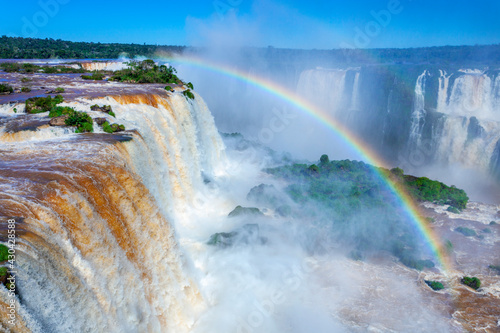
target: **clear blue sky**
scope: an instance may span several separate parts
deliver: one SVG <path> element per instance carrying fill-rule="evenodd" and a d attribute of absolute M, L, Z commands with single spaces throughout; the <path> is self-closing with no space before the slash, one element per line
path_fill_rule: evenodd
<path fill-rule="evenodd" d="M 500 43 L 500 0 L 481 1 L 398 0 L 351 0 L 346 1 L 328 0 L 318 1 L 296 0 L 281 1 L 261 0 L 202 0 L 180 1 L 154 0 L 150 1 L 60 0 L 23 0 L 22 2 L 8 1 L 2 3 L 3 14 L 0 23 L 0 35 L 61 39 L 76 41 L 115 42 L 181 45 L 203 45 L 222 42 L 242 45 L 329 49 L 343 46 L 366 47 L 409 47 L 443 45 L 483 44 Z M 390 17 L 382 15 L 378 23 L 372 13 L 390 13 Z M 387 10 L 393 4 L 392 14 Z"/>

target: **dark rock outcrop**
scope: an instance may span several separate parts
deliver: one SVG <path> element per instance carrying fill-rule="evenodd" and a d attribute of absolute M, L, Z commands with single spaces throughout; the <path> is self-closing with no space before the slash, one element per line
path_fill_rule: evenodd
<path fill-rule="evenodd" d="M 97 124 L 101 126 L 102 125 L 107 121 L 106 118 L 102 117 L 97 117 L 99 118 L 94 118 L 94 120 Z"/>
<path fill-rule="evenodd" d="M 98 111 L 108 113 L 112 111 L 112 109 L 110 105 L 105 105 L 101 106 L 95 105 L 93 105 L 89 108 L 93 111 Z"/>
<path fill-rule="evenodd" d="M 65 124 L 66 118 L 67 120 L 69 116 L 67 115 L 63 115 L 61 116 L 55 117 L 50 120 L 49 123 L 50 126 L 66 126 L 66 122 Z"/>

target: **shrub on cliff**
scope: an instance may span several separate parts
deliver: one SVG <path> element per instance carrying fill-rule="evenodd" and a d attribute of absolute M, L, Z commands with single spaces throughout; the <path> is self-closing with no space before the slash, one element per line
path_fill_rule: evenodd
<path fill-rule="evenodd" d="M 191 90 L 188 89 L 182 92 L 184 96 L 185 96 L 190 99 L 194 99 L 195 97 L 193 93 L 192 94 Z"/>

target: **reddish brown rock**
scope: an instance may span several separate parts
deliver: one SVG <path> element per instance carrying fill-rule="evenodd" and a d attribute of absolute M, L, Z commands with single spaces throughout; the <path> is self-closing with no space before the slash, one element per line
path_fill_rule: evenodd
<path fill-rule="evenodd" d="M 63 115 L 61 116 L 52 118 L 49 122 L 49 125 L 52 126 L 66 126 L 65 122 L 66 120 L 69 116 L 67 115 Z"/>

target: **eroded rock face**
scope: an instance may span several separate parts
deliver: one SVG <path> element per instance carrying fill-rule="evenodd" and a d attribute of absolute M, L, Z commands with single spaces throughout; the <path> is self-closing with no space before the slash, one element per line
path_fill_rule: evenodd
<path fill-rule="evenodd" d="M 106 118 L 102 117 L 97 117 L 99 118 L 94 118 L 94 120 L 98 125 L 102 125 L 106 122 Z"/>
<path fill-rule="evenodd" d="M 61 116 L 55 117 L 50 120 L 49 123 L 50 126 L 66 126 L 66 122 L 65 124 L 66 118 L 67 120 L 69 116 L 67 115 L 63 115 Z"/>

